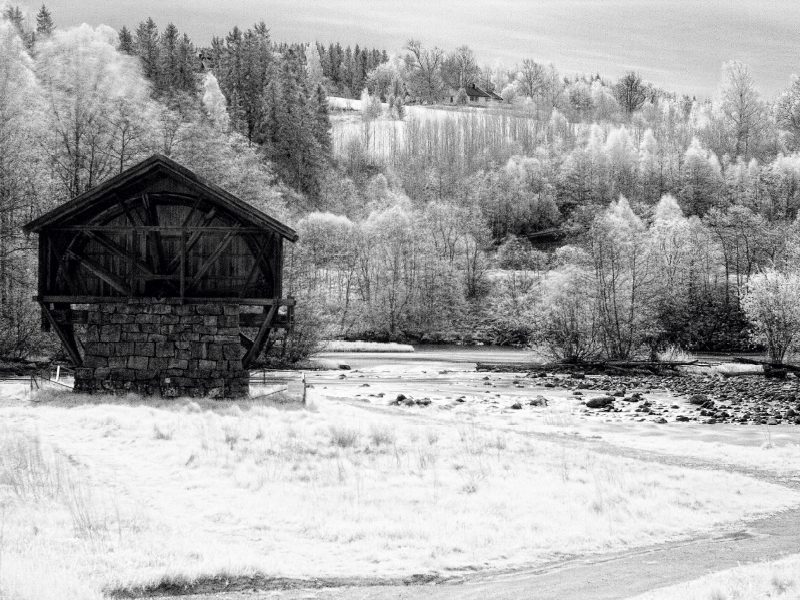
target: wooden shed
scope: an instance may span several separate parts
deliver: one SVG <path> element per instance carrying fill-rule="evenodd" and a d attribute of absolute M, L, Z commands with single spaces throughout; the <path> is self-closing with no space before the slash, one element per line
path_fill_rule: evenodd
<path fill-rule="evenodd" d="M 261 353 L 273 328 L 291 328 L 294 302 L 282 294 L 283 240 L 297 240 L 297 232 L 168 158 L 157 154 L 24 226 L 26 231 L 39 235 L 38 302 L 42 307 L 43 327 L 56 331 L 76 368 L 76 391 L 127 390 L 168 395 L 242 396 L 249 366 Z M 85 326 L 85 340 L 75 333 L 78 325 Z"/>

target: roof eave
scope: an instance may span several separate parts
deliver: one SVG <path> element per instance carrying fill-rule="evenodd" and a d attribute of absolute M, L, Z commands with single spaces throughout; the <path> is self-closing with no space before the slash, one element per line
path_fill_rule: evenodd
<path fill-rule="evenodd" d="M 73 216 L 90 207 L 95 199 L 111 193 L 129 181 L 144 176 L 151 170 L 159 167 L 171 171 L 174 176 L 188 181 L 213 194 L 217 200 L 230 208 L 237 215 L 260 226 L 274 230 L 289 241 L 294 242 L 299 238 L 296 231 L 238 198 L 220 187 L 206 180 L 182 165 L 162 155 L 155 154 L 132 168 L 112 178 L 59 207 L 22 226 L 24 233 L 39 233 L 53 223 Z"/>

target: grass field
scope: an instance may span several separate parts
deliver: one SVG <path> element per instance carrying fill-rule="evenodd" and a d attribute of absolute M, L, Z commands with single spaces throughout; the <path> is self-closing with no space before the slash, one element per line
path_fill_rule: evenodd
<path fill-rule="evenodd" d="M 712 574 L 694 581 L 653 591 L 629 600 L 672 600 L 678 598 L 682 600 L 750 600 L 776 598 L 791 600 L 800 598 L 800 554 L 780 560 L 744 566 Z"/>
<path fill-rule="evenodd" d="M 443 419 L 393 416 L 326 399 L 319 390 L 309 390 L 310 406 L 179 400 L 168 404 L 145 404 L 138 398 L 89 398 L 46 391 L 35 402 L 0 408 L 0 582 L 3 598 L 31 600 L 100 598 L 110 590 L 149 587 L 165 581 L 186 582 L 213 575 L 380 576 L 460 572 L 532 564 L 572 554 L 604 552 L 666 540 L 800 502 L 796 493 L 733 474 L 686 470 L 597 454 L 589 450 L 484 428 L 478 415 L 453 414 Z"/>

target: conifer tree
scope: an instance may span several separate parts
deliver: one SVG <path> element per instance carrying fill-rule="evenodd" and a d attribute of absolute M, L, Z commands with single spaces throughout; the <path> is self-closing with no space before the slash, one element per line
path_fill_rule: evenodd
<path fill-rule="evenodd" d="M 331 138 L 331 124 L 329 112 L 327 95 L 323 84 L 317 84 L 315 92 L 314 103 L 316 117 L 314 125 L 314 134 L 324 155 L 329 157 L 332 145 Z"/>
<path fill-rule="evenodd" d="M 12 24 L 16 29 L 27 50 L 30 51 L 33 47 L 35 39 L 35 35 L 34 32 L 28 29 L 25 22 L 25 18 L 23 13 L 19 6 L 7 6 L 3 14 L 4 18 Z"/>
<path fill-rule="evenodd" d="M 195 92 L 197 87 L 196 73 L 198 69 L 196 51 L 188 35 L 184 34 L 179 42 L 177 54 L 176 83 L 177 89 L 191 94 Z"/>
<path fill-rule="evenodd" d="M 118 50 L 123 53 L 130 55 L 132 55 L 136 53 L 133 36 L 126 26 L 123 26 L 118 34 L 119 40 Z"/>
<path fill-rule="evenodd" d="M 280 147 L 280 124 L 283 118 L 283 99 L 280 84 L 273 75 L 267 85 L 261 99 L 261 117 L 254 136 L 255 140 L 264 150 L 265 156 L 272 162 L 277 164 Z"/>
<path fill-rule="evenodd" d="M 159 44 L 158 29 L 152 18 L 148 18 L 148 20 L 140 23 L 137 29 L 134 48 L 142 63 L 145 76 L 156 85 L 159 80 Z"/>
<path fill-rule="evenodd" d="M 45 37 L 51 35 L 55 28 L 50 11 L 43 4 L 37 15 L 36 20 L 37 23 L 36 32 L 38 36 Z"/>
<path fill-rule="evenodd" d="M 177 27 L 173 23 L 169 23 L 162 33 L 159 40 L 158 62 L 159 60 L 157 88 L 159 93 L 170 95 L 180 88 L 179 75 L 178 55 L 180 38 Z"/>

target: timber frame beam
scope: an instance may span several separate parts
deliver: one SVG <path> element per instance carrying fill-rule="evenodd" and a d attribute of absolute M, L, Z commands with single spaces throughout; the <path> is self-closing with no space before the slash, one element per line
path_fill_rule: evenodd
<path fill-rule="evenodd" d="M 252 341 L 252 345 L 246 353 L 242 361 L 243 368 L 248 369 L 261 353 L 267 343 L 277 312 L 278 303 L 272 305 L 266 317 L 260 327 L 256 336 Z"/>
<path fill-rule="evenodd" d="M 79 351 L 72 324 L 63 323 L 56 319 L 49 307 L 47 302 L 40 302 L 42 312 L 52 328 L 56 333 L 61 341 L 74 366 L 77 368 L 81 367 L 83 363 L 83 359 Z"/>

